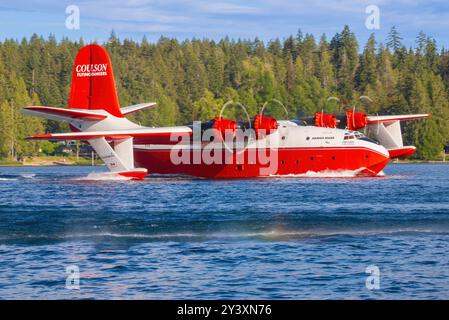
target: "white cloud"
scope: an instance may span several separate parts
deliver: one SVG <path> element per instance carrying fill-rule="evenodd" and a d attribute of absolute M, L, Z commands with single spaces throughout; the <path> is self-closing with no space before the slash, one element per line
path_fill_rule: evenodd
<path fill-rule="evenodd" d="M 263 9 L 252 6 L 241 5 L 232 3 L 207 1 L 209 2 L 204 3 L 200 3 L 196 5 L 199 12 L 205 13 L 216 14 L 258 14 L 263 12 Z"/>

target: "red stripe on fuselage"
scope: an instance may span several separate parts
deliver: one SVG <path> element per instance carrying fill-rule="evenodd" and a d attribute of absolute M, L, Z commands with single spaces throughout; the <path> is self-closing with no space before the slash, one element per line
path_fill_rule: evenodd
<path fill-rule="evenodd" d="M 134 150 L 134 155 L 136 166 L 147 168 L 150 173 L 171 174 L 184 174 L 194 176 L 212 178 L 242 178 L 275 175 L 286 175 L 303 174 L 311 171 L 315 172 L 332 171 L 353 171 L 360 170 L 364 174 L 375 176 L 385 167 L 389 160 L 389 157 L 370 149 L 361 147 L 342 147 L 338 148 L 283 148 L 277 150 L 277 165 L 273 166 L 265 164 L 256 156 L 256 163 L 248 163 L 248 150 L 244 150 L 244 162 L 238 165 L 235 160 L 235 154 L 232 155 L 232 164 L 206 164 L 202 162 L 198 164 L 181 164 L 175 165 L 170 158 L 171 154 L 170 149 L 153 150 L 137 149 Z M 191 150 L 190 152 L 190 161 L 193 158 Z M 266 170 L 271 166 L 275 170 Z"/>

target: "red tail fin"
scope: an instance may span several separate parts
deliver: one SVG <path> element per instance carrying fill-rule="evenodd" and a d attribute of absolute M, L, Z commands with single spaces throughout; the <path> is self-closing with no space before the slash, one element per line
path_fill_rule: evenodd
<path fill-rule="evenodd" d="M 71 92 L 68 106 L 72 108 L 96 110 L 100 109 L 105 110 L 114 116 L 119 117 L 123 117 L 120 108 L 114 80 L 112 65 L 108 54 L 104 48 L 95 44 L 91 44 L 80 49 L 76 57 L 73 71 Z"/>

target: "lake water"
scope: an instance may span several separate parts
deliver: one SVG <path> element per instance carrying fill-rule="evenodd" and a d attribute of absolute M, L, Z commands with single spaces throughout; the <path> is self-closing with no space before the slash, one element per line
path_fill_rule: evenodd
<path fill-rule="evenodd" d="M 107 181 L 99 174 L 89 173 L 105 171 L 104 167 L 0 167 L 0 299 L 32 298 L 55 299 L 59 298 L 196 299 L 393 299 L 449 298 L 449 166 L 442 164 L 390 164 L 385 171 L 385 176 L 376 178 L 324 177 L 313 175 L 297 177 L 238 180 L 206 180 L 181 177 L 149 177 L 143 181 Z M 79 267 L 79 290 L 66 286 L 67 269 Z M 368 266 L 379 269 L 379 286 L 366 286 Z"/>

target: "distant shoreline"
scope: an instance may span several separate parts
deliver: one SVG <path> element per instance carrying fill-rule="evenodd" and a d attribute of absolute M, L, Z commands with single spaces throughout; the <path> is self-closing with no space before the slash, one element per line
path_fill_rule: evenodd
<path fill-rule="evenodd" d="M 407 160 L 403 161 L 392 161 L 389 163 L 396 164 L 449 164 L 449 160 L 447 161 L 429 160 L 418 160 L 414 161 L 412 160 L 408 161 Z"/>
<path fill-rule="evenodd" d="M 34 157 L 28 157 L 22 162 L 7 160 L 0 160 L 0 167 L 19 167 L 24 166 L 29 167 L 60 166 L 92 166 L 92 160 L 86 158 L 71 156 L 67 157 L 61 156 L 38 156 Z M 96 159 L 94 161 L 94 165 L 102 165 L 104 164 L 102 160 Z"/>

